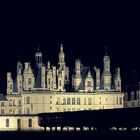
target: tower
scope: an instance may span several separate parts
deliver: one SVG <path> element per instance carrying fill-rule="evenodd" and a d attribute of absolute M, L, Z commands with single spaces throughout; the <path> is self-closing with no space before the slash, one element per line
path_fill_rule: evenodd
<path fill-rule="evenodd" d="M 114 82 L 115 84 L 115 90 L 117 91 L 121 91 L 121 79 L 120 72 L 120 68 L 117 68 L 116 71 Z"/>
<path fill-rule="evenodd" d="M 103 85 L 103 89 L 108 90 L 112 89 L 111 88 L 111 78 L 110 65 L 110 58 L 107 53 L 107 49 L 106 52 L 106 53 L 103 59 L 103 73 L 102 78 L 103 82 L 102 80 Z"/>
<path fill-rule="evenodd" d="M 19 60 L 17 63 L 17 75 L 21 75 L 23 70 L 23 66 L 21 62 Z"/>
<path fill-rule="evenodd" d="M 75 72 L 72 78 L 73 78 L 72 81 L 73 86 L 74 90 L 77 90 L 75 91 L 79 90 L 79 87 L 82 80 L 81 71 L 81 62 L 78 58 L 76 61 L 75 59 Z"/>
<path fill-rule="evenodd" d="M 8 72 L 7 75 L 7 94 L 13 94 L 13 81 L 11 72 Z"/>
<path fill-rule="evenodd" d="M 37 68 L 39 69 L 42 65 L 42 53 L 38 48 L 38 50 L 35 54 L 35 59 Z"/>
<path fill-rule="evenodd" d="M 89 70 L 86 76 L 85 81 L 85 92 L 93 92 L 94 88 L 94 81 L 91 74 L 91 71 Z"/>
<path fill-rule="evenodd" d="M 95 82 L 96 86 L 96 90 L 99 90 L 100 88 L 100 69 L 95 66 L 94 68 L 96 77 L 96 81 Z"/>
<path fill-rule="evenodd" d="M 23 66 L 22 64 L 19 60 L 17 63 L 17 88 L 19 94 L 20 92 L 20 95 L 23 89 L 23 74 L 22 76 Z"/>
<path fill-rule="evenodd" d="M 59 56 L 59 62 L 58 62 L 60 69 L 64 69 L 65 67 L 65 55 L 63 51 L 63 45 L 61 44 Z"/>
<path fill-rule="evenodd" d="M 78 58 L 75 62 L 75 72 L 76 76 L 75 74 L 76 78 L 81 78 L 81 62 Z"/>

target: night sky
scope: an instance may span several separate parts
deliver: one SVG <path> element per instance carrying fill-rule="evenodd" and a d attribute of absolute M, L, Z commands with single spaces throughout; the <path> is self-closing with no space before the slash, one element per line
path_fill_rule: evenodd
<path fill-rule="evenodd" d="M 63 42 L 66 59 L 66 63 L 73 69 L 75 58 L 80 58 L 82 62 L 85 66 L 90 66 L 91 68 L 95 65 L 102 68 L 102 63 L 105 52 L 105 46 L 109 47 L 108 48 L 108 53 L 111 58 L 111 67 L 114 71 L 114 68 L 120 66 L 121 70 L 122 80 L 124 89 L 126 84 L 129 84 L 132 78 L 132 72 L 135 71 L 139 74 L 140 68 L 139 58 L 140 36 L 140 21 L 139 23 L 140 11 L 139 4 L 135 2 L 131 3 L 127 1 L 126 2 L 98 1 L 93 2 L 81 1 L 73 2 L 64 0 L 66 1 L 55 1 L 43 3 L 21 3 L 23 2 L 17 3 L 18 2 L 12 3 L 0 3 L 0 92 L 5 92 L 6 84 L 6 73 L 11 70 L 14 78 L 16 73 L 16 64 L 18 60 L 19 54 L 21 62 L 28 61 L 34 64 L 34 55 L 37 50 L 39 43 L 41 52 L 42 50 L 44 63 L 50 60 L 52 65 L 57 65 L 58 61 L 58 56 L 60 45 Z"/>

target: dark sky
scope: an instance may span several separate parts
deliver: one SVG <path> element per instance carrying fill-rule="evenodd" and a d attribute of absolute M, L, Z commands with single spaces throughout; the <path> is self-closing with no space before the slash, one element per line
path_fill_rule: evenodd
<path fill-rule="evenodd" d="M 6 86 L 6 71 L 12 71 L 15 76 L 16 69 L 16 65 L 19 54 L 21 57 L 21 61 L 29 61 L 34 62 L 34 54 L 37 50 L 37 45 L 40 44 L 40 49 L 42 50 L 44 62 L 45 64 L 49 59 L 53 65 L 56 65 L 58 61 L 58 55 L 60 43 L 64 43 L 64 49 L 66 56 L 66 62 L 70 67 L 74 65 L 75 58 L 80 58 L 82 62 L 85 66 L 89 66 L 93 67 L 95 65 L 102 67 L 102 60 L 105 53 L 105 46 L 108 46 L 108 52 L 111 58 L 112 69 L 120 65 L 123 83 L 123 86 L 129 82 L 131 78 L 132 73 L 135 69 L 139 75 L 140 68 L 139 65 L 140 29 L 140 21 L 139 23 L 140 12 L 139 3 L 126 1 L 126 2 L 101 1 L 87 2 L 80 1 L 74 2 L 64 0 L 66 1 L 55 1 L 43 3 L 21 3 L 14 2 L 0 4 L 0 73 L 0 91 L 4 93 Z"/>

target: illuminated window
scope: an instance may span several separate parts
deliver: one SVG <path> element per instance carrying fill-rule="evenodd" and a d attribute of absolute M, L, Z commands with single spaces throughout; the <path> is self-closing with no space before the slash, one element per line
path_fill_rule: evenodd
<path fill-rule="evenodd" d="M 67 98 L 67 105 L 70 105 L 70 98 Z"/>
<path fill-rule="evenodd" d="M 26 100 L 26 104 L 30 104 L 30 97 L 27 97 Z"/>
<path fill-rule="evenodd" d="M 31 78 L 28 78 L 28 84 L 29 84 L 33 83 L 31 82 Z"/>
<path fill-rule="evenodd" d="M 1 102 L 1 106 L 4 106 L 4 102 Z"/>
<path fill-rule="evenodd" d="M 88 81 L 87 84 L 88 87 L 91 87 L 91 81 Z"/>
<path fill-rule="evenodd" d="M 77 105 L 80 105 L 80 98 L 77 98 Z"/>
<path fill-rule="evenodd" d="M 75 105 L 75 98 L 72 98 L 72 105 Z"/>
<path fill-rule="evenodd" d="M 32 119 L 29 119 L 28 122 L 28 127 L 32 127 Z"/>
<path fill-rule="evenodd" d="M 9 127 L 9 119 L 6 119 L 6 127 Z"/>

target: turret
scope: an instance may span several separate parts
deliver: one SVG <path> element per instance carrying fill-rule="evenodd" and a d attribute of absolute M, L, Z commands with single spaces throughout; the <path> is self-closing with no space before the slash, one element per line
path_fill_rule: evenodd
<path fill-rule="evenodd" d="M 38 48 L 38 50 L 35 54 L 35 59 L 37 68 L 40 68 L 42 65 L 42 54 L 40 50 Z"/>
<path fill-rule="evenodd" d="M 7 75 L 7 94 L 13 94 L 13 81 L 11 72 L 8 72 Z"/>
<path fill-rule="evenodd" d="M 85 82 L 85 92 L 93 92 L 94 88 L 94 81 L 91 74 L 90 70 L 89 70 L 86 77 Z"/>
<path fill-rule="evenodd" d="M 117 68 L 116 71 L 114 82 L 115 84 L 115 90 L 117 91 L 121 91 L 121 79 L 120 72 L 120 68 Z"/>
<path fill-rule="evenodd" d="M 100 69 L 95 66 L 94 69 L 96 76 L 96 90 L 99 90 L 100 88 Z"/>
<path fill-rule="evenodd" d="M 65 55 L 63 51 L 63 45 L 61 44 L 59 56 L 59 62 L 58 63 L 60 68 L 63 69 L 65 68 Z"/>
<path fill-rule="evenodd" d="M 81 77 L 81 62 L 78 58 L 75 62 L 75 75 L 78 79 L 79 78 Z"/>
<path fill-rule="evenodd" d="M 110 65 L 110 57 L 108 55 L 106 50 L 106 53 L 103 59 L 103 73 L 102 78 L 103 82 L 102 80 L 103 85 L 103 89 L 108 90 L 112 89 L 111 88 L 111 78 Z"/>
<path fill-rule="evenodd" d="M 17 62 L 17 83 L 16 87 L 17 85 L 17 90 L 19 94 L 21 94 L 23 89 L 23 75 L 22 77 L 23 66 L 21 62 L 19 62 L 21 61 Z"/>

